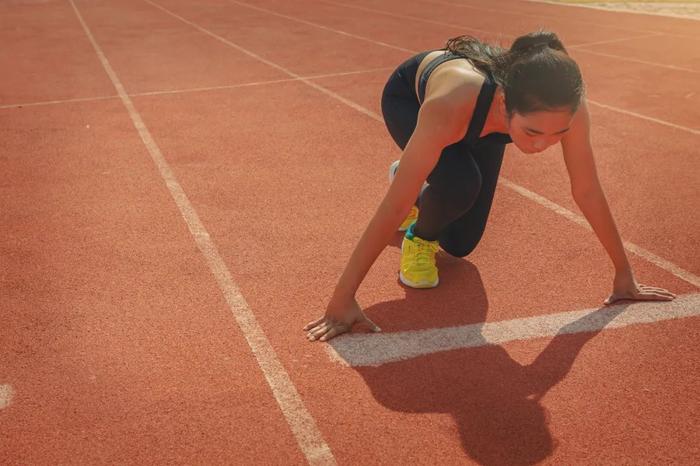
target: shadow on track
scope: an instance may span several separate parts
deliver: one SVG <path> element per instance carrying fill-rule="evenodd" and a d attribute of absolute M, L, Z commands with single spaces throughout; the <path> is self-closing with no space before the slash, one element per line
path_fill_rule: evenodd
<path fill-rule="evenodd" d="M 455 419 L 466 456 L 483 465 L 532 465 L 550 456 L 557 445 L 548 428 L 547 412 L 539 400 L 566 376 L 584 345 L 601 331 L 568 334 L 591 320 L 606 325 L 624 310 L 624 305 L 613 310 L 601 308 L 562 328 L 547 346 L 531 364 L 523 365 L 512 359 L 503 347 L 494 345 L 448 351 L 383 365 L 379 367 L 356 367 L 379 403 L 392 410 L 408 413 L 449 413 Z M 488 302 L 478 270 L 469 261 L 444 259 L 447 266 L 445 286 L 431 291 L 407 289 L 407 299 L 380 303 L 366 309 L 368 315 L 384 327 L 393 331 L 484 322 L 488 308 Z"/>

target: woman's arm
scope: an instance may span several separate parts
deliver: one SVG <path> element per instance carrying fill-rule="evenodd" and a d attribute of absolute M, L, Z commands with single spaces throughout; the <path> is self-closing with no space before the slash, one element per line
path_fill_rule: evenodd
<path fill-rule="evenodd" d="M 636 299 L 665 300 L 672 299 L 674 295 L 660 288 L 647 287 L 636 283 L 630 264 L 625 252 L 622 240 L 619 234 L 597 175 L 590 139 L 590 121 L 587 107 L 584 103 L 573 118 L 570 129 L 562 140 L 564 158 L 571 183 L 572 196 L 610 257 L 615 269 L 613 293 L 604 303 L 609 304 L 620 299 Z"/>
<path fill-rule="evenodd" d="M 400 166 L 388 191 L 358 242 L 338 282 L 330 302 L 323 317 L 306 325 L 309 339 L 325 341 L 341 333 L 349 331 L 355 322 L 366 322 L 376 331 L 380 330 L 362 312 L 355 299 L 355 294 L 365 276 L 378 256 L 387 244 L 405 218 L 419 193 L 423 183 L 436 164 L 444 147 L 458 141 L 470 115 L 465 115 L 464 105 L 455 104 L 455 97 L 448 92 L 442 95 L 435 95 L 425 101 L 419 112 L 417 126 L 402 155 Z"/>

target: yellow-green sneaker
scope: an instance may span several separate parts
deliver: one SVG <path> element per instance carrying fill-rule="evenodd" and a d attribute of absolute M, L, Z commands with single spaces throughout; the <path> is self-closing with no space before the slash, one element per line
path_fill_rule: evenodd
<path fill-rule="evenodd" d="M 402 242 L 401 251 L 401 258 L 399 278 L 402 283 L 413 288 L 432 288 L 437 286 L 439 282 L 438 271 L 436 266 L 435 257 L 439 247 L 438 241 L 428 241 L 415 236 L 413 233 L 414 224 L 409 227 Z"/>
<path fill-rule="evenodd" d="M 414 205 L 411 209 L 408 215 L 405 219 L 400 226 L 398 231 L 406 231 L 410 226 L 413 223 L 417 220 L 419 211 L 418 207 Z M 389 169 L 389 182 L 391 183 L 395 177 L 397 171 L 399 166 L 399 160 L 395 160 L 391 165 Z M 427 187 L 427 183 L 424 183 L 421 192 Z"/>
<path fill-rule="evenodd" d="M 410 212 L 406 218 L 400 226 L 398 231 L 406 231 L 411 225 L 417 221 L 419 209 L 415 206 L 412 206 Z"/>

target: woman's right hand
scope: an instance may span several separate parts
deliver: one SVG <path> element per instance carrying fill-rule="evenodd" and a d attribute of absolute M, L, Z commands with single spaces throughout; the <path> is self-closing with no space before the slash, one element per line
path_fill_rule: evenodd
<path fill-rule="evenodd" d="M 341 300 L 331 299 L 324 316 L 317 320 L 309 323 L 304 327 L 304 331 L 307 331 L 307 338 L 311 341 L 326 341 L 340 334 L 350 331 L 356 323 L 364 323 L 368 325 L 372 331 L 377 332 L 382 331 L 379 327 L 367 317 L 361 309 L 355 298 Z"/>

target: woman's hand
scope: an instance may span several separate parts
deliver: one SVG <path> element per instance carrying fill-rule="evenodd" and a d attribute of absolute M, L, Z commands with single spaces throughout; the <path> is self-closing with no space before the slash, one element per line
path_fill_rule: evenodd
<path fill-rule="evenodd" d="M 669 301 L 674 299 L 676 295 L 662 288 L 647 286 L 642 284 L 638 284 L 631 273 L 616 274 L 613 287 L 613 293 L 603 303 L 608 305 L 620 300 L 633 300 L 656 301 Z"/>
<path fill-rule="evenodd" d="M 307 332 L 307 338 L 311 341 L 319 340 L 326 341 L 340 334 L 350 331 L 355 323 L 365 323 L 375 332 L 379 332 L 382 330 L 368 318 L 363 312 L 354 297 L 347 300 L 340 300 L 332 299 L 327 308 L 325 316 L 315 321 L 309 323 L 303 328 Z"/>

